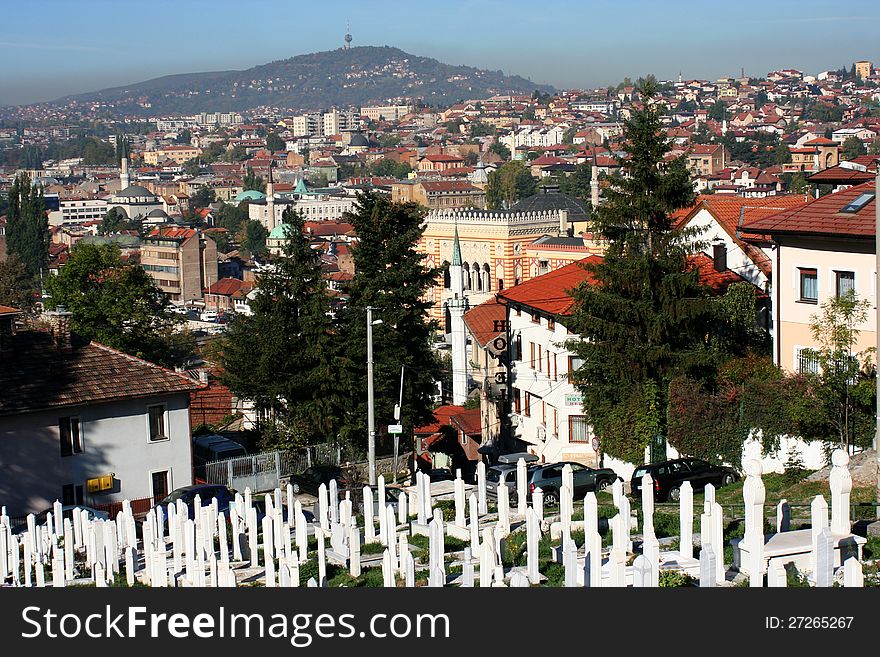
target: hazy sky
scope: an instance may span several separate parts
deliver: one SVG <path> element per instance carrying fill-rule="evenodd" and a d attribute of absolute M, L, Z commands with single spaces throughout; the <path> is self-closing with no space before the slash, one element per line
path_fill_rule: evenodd
<path fill-rule="evenodd" d="M 450 63 L 504 71 L 561 87 L 594 87 L 653 72 L 660 79 L 678 76 L 713 79 L 723 75 L 765 74 L 771 69 L 793 67 L 812 73 L 866 59 L 880 63 L 880 1 L 778 0 L 740 0 L 736 2 L 700 2 L 676 0 L 473 0 L 383 0 L 376 3 L 362 0 L 154 0 L 147 2 L 125 0 L 0 0 L 0 104 L 27 103 L 134 82 L 166 74 L 244 68 L 296 55 L 341 47 L 347 20 L 356 45 L 388 45 Z"/>

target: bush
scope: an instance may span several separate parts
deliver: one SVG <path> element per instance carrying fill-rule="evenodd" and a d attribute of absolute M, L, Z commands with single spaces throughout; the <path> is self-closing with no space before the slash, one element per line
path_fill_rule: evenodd
<path fill-rule="evenodd" d="M 659 586 L 667 588 L 684 587 L 688 587 L 693 586 L 695 581 L 693 577 L 686 573 L 677 571 L 664 570 L 660 572 L 659 581 Z"/>

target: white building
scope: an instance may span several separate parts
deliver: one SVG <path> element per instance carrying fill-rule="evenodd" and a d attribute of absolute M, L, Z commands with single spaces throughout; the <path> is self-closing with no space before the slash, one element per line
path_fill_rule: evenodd
<path fill-rule="evenodd" d="M 102 198 L 78 198 L 74 199 L 61 199 L 59 203 L 59 210 L 48 212 L 49 224 L 53 226 L 82 224 L 86 222 L 102 220 L 109 208 L 107 200 Z"/>
<path fill-rule="evenodd" d="M 192 484 L 191 435 L 189 413 L 189 393 L 200 386 L 191 379 L 101 345 L 71 338 L 69 330 L 70 312 L 49 312 L 52 332 L 33 330 L 15 332 L 13 323 L 17 311 L 0 306 L 0 335 L 0 390 L 0 463 L 0 504 L 7 506 L 10 516 L 43 511 L 58 499 L 64 504 L 104 505 L 128 499 L 160 498 L 179 487 Z M 90 480 L 105 478 L 110 487 L 90 492 Z"/>

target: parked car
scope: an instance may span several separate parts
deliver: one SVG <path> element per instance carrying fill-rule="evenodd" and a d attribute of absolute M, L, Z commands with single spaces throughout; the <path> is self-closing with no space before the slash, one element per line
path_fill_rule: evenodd
<path fill-rule="evenodd" d="M 563 467 L 569 464 L 572 469 L 574 490 L 573 494 L 575 498 L 581 497 L 587 493 L 605 490 L 617 480 L 622 480 L 614 471 L 608 468 L 594 469 L 575 462 L 559 462 L 557 463 L 534 465 L 527 469 L 528 494 L 530 498 L 536 488 L 541 488 L 544 494 L 544 504 L 551 506 L 559 505 L 559 492 L 562 486 Z"/>
<path fill-rule="evenodd" d="M 401 489 L 395 487 L 385 486 L 385 499 L 384 506 L 392 506 L 396 515 L 398 511 Z M 360 491 L 353 491 L 352 496 L 353 505 L 356 511 L 363 514 L 364 508 L 362 490 Z M 373 516 L 377 517 L 380 509 L 378 492 L 379 486 L 370 486 L 373 492 Z"/>
<path fill-rule="evenodd" d="M 204 310 L 199 314 L 199 319 L 204 322 L 216 322 L 218 318 L 218 314 L 217 311 L 209 310 Z"/>
<path fill-rule="evenodd" d="M 455 481 L 455 474 L 447 468 L 438 468 L 428 471 L 428 475 L 431 482 L 450 481 Z"/>
<path fill-rule="evenodd" d="M 660 501 L 668 500 L 675 502 L 679 500 L 681 483 L 688 480 L 696 491 L 700 491 L 709 483 L 720 487 L 732 484 L 739 479 L 739 475 L 735 469 L 725 466 L 715 466 L 703 460 L 691 458 L 686 458 L 657 463 L 641 465 L 634 472 L 631 482 L 631 495 L 640 497 L 641 491 L 642 477 L 646 474 L 650 474 L 653 481 L 655 500 Z"/>
<path fill-rule="evenodd" d="M 200 503 L 202 507 L 211 505 L 212 499 L 216 497 L 218 502 L 218 511 L 228 514 L 230 504 L 234 502 L 236 491 L 223 485 L 209 484 L 198 484 L 180 488 L 175 490 L 157 504 L 164 506 L 182 500 L 188 509 L 188 515 L 191 520 L 195 518 L 194 502 L 197 494 L 200 498 Z"/>
<path fill-rule="evenodd" d="M 108 513 L 85 505 L 64 505 L 62 508 L 62 517 L 72 521 L 73 513 L 74 510 L 86 511 L 90 520 L 106 520 L 110 517 Z M 36 526 L 46 525 L 48 513 L 54 513 L 54 509 L 51 507 L 34 515 Z M 27 529 L 27 523 L 26 522 L 11 527 L 11 534 L 17 534 L 24 533 Z"/>
<path fill-rule="evenodd" d="M 539 458 L 535 455 L 522 452 L 500 455 L 497 464 L 489 467 L 486 472 L 487 486 L 490 491 L 494 493 L 497 486 L 503 478 L 506 484 L 510 486 L 512 482 L 515 484 L 515 480 L 517 464 L 521 457 L 526 463 L 528 468 L 535 465 Z"/>
<path fill-rule="evenodd" d="M 299 474 L 291 476 L 289 482 L 292 486 L 294 494 L 300 494 L 305 493 L 317 497 L 319 488 L 322 483 L 328 486 L 332 479 L 336 479 L 339 492 L 341 492 L 350 485 L 341 467 L 337 466 L 323 465 L 316 465 L 308 468 L 303 472 Z"/>
<path fill-rule="evenodd" d="M 223 436 L 215 434 L 193 437 L 193 450 L 194 462 L 196 466 L 203 465 L 208 463 L 246 455 L 248 453 L 243 446 Z"/>

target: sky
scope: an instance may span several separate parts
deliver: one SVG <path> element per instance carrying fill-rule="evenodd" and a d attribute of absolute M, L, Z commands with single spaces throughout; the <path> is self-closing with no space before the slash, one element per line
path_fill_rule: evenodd
<path fill-rule="evenodd" d="M 387 45 L 447 63 L 502 71 L 561 88 L 593 88 L 652 73 L 661 79 L 684 78 L 713 79 L 730 75 L 762 76 L 773 69 L 796 68 L 810 73 L 839 68 L 863 58 L 880 65 L 880 3 L 875 0 L 794 0 L 719 2 L 668 0 L 442 0 L 430 2 L 423 0 L 210 0 L 27 0 L 0 0 L 0 104 L 24 104 L 141 81 L 168 74 L 245 68 L 301 54 L 340 48 L 348 21 L 354 45 Z"/>

